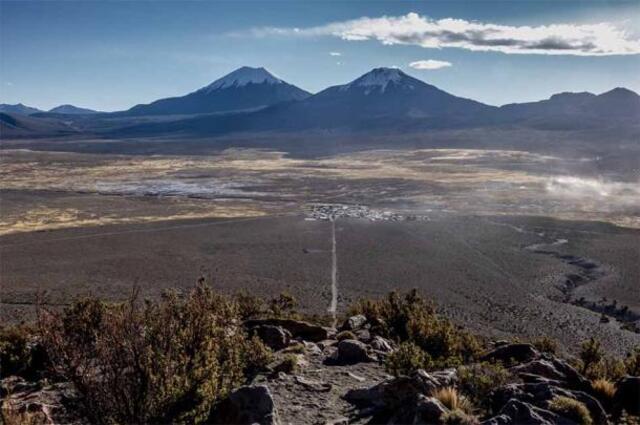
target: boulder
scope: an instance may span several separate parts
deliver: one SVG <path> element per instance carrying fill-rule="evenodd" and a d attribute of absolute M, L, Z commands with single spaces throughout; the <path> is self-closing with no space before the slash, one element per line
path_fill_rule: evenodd
<path fill-rule="evenodd" d="M 632 415 L 640 415 L 640 377 L 634 376 L 625 376 L 616 383 L 616 391 L 613 403 L 616 412 L 620 412 L 623 410 Z"/>
<path fill-rule="evenodd" d="M 483 356 L 481 360 L 488 361 L 499 361 L 505 364 L 509 364 L 513 362 L 522 363 L 531 361 L 540 357 L 540 353 L 535 349 L 533 345 L 524 343 L 515 343 L 513 344 L 501 345 L 495 348 Z"/>
<path fill-rule="evenodd" d="M 11 377 L 2 381 L 1 385 L 2 389 L 0 411 L 0 423 L 7 425 L 26 425 L 65 424 L 85 424 L 89 421 L 78 413 L 78 396 L 70 383 L 60 383 L 42 386 L 36 383 L 27 382 L 17 377 Z"/>
<path fill-rule="evenodd" d="M 364 315 L 360 314 L 352 316 L 345 320 L 340 329 L 341 330 L 355 331 L 363 328 L 367 323 L 367 319 Z"/>
<path fill-rule="evenodd" d="M 214 424 L 242 425 L 247 424 L 275 425 L 280 423 L 273 398 L 269 389 L 266 385 L 258 385 L 254 386 L 247 386 L 239 388 L 231 393 L 228 398 L 217 405 L 211 412 L 207 423 Z"/>
<path fill-rule="evenodd" d="M 419 395 L 416 401 L 402 409 L 400 409 L 392 415 L 390 419 L 384 421 L 387 425 L 404 424 L 437 424 L 441 423 L 441 418 L 449 411 L 437 398 Z"/>
<path fill-rule="evenodd" d="M 564 361 L 554 357 L 550 357 L 546 359 L 539 359 L 512 367 L 510 371 L 520 377 L 526 382 L 543 382 L 547 380 L 561 386 L 579 390 L 587 390 L 589 387 L 589 381 L 577 372 L 577 370 Z"/>
<path fill-rule="evenodd" d="M 256 335 L 269 347 L 274 350 L 279 350 L 284 348 L 288 345 L 291 338 L 291 333 L 285 329 L 279 326 L 267 325 L 261 325 L 251 328 L 251 333 Z"/>
<path fill-rule="evenodd" d="M 355 332 L 357 339 L 365 343 L 370 343 L 371 339 L 371 334 L 368 330 L 364 329 L 362 329 Z"/>
<path fill-rule="evenodd" d="M 360 341 L 347 339 L 339 342 L 337 351 L 335 356 L 333 359 L 336 363 L 344 365 L 375 361 L 376 359 L 370 356 L 366 345 Z"/>
<path fill-rule="evenodd" d="M 393 351 L 393 349 L 391 343 L 387 340 L 379 336 L 376 336 L 371 340 L 370 345 L 374 350 L 384 353 L 388 353 Z"/>
<path fill-rule="evenodd" d="M 275 326 L 280 327 L 286 330 L 295 338 L 313 342 L 319 342 L 328 339 L 331 334 L 331 330 L 327 328 L 302 321 L 291 319 L 285 319 L 271 318 L 269 319 L 255 319 L 246 321 L 245 326 L 250 329 L 260 326 Z"/>
<path fill-rule="evenodd" d="M 510 399 L 500 411 L 498 415 L 483 422 L 482 425 L 517 425 L 521 424 L 534 425 L 552 425 L 559 424 L 558 420 L 558 416 L 551 412 L 543 409 L 538 408 L 528 403 L 520 401 L 516 399 Z"/>

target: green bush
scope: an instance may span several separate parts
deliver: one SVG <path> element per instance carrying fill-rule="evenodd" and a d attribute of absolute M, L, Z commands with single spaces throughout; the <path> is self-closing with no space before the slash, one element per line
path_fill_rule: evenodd
<path fill-rule="evenodd" d="M 72 382 L 83 396 L 84 411 L 94 423 L 197 423 L 205 419 L 212 405 L 224 397 L 234 388 L 246 382 L 250 374 L 265 367 L 270 358 L 270 352 L 257 338 L 249 339 L 243 329 L 237 303 L 215 294 L 206 286 L 200 285 L 183 299 L 174 293 L 166 293 L 159 302 L 139 302 L 136 293 L 127 302 L 108 305 L 92 298 L 77 302 L 62 312 L 42 311 L 39 316 L 39 329 L 46 349 L 57 372 L 65 379 Z"/>
<path fill-rule="evenodd" d="M 395 292 L 390 293 L 384 300 L 361 300 L 350 308 L 350 315 L 363 314 L 372 325 L 371 331 L 399 342 L 411 342 L 419 347 L 432 358 L 434 367 L 443 367 L 454 366 L 475 359 L 480 352 L 482 347 L 478 339 L 437 314 L 433 305 L 419 296 L 415 289 L 402 296 Z"/>
<path fill-rule="evenodd" d="M 35 342 L 35 335 L 33 329 L 24 325 L 0 327 L 0 379 L 13 375 L 20 376 L 27 379 L 35 379 L 46 367 L 46 356 L 37 348 L 39 347 Z"/>
<path fill-rule="evenodd" d="M 482 362 L 466 366 L 462 366 L 458 368 L 459 389 L 473 401 L 476 405 L 481 406 L 487 410 L 490 406 L 490 395 L 493 390 L 506 384 L 514 380 L 514 376 L 505 368 L 499 363 Z"/>
<path fill-rule="evenodd" d="M 580 372 L 584 375 L 590 378 L 599 378 L 598 371 L 600 364 L 604 356 L 604 351 L 601 346 L 601 343 L 593 338 L 583 342 L 579 353 L 580 367 Z"/>
<path fill-rule="evenodd" d="M 640 376 L 640 346 L 636 346 L 632 351 L 628 353 L 626 358 L 624 362 L 627 374 L 633 376 Z"/>
<path fill-rule="evenodd" d="M 549 409 L 581 425 L 589 425 L 593 424 L 593 421 L 589 411 L 583 403 L 569 397 L 561 396 L 555 396 L 549 403 Z"/>
<path fill-rule="evenodd" d="M 432 364 L 431 357 L 415 344 L 411 342 L 404 342 L 399 345 L 398 349 L 391 353 L 385 360 L 385 367 L 387 372 L 395 376 L 408 375 L 419 369 L 430 369 Z"/>
<path fill-rule="evenodd" d="M 557 341 L 547 336 L 543 336 L 533 340 L 532 343 L 536 349 L 542 352 L 556 355 L 558 352 L 558 345 Z"/>

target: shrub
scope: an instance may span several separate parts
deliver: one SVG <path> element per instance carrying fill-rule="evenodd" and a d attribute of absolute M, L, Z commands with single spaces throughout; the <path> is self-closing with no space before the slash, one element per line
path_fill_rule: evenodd
<path fill-rule="evenodd" d="M 257 296 L 251 295 L 244 291 L 239 291 L 234 296 L 234 300 L 238 307 L 238 314 L 242 320 L 246 320 L 261 317 L 266 309 L 265 302 Z"/>
<path fill-rule="evenodd" d="M 297 372 L 299 368 L 299 357 L 296 355 L 291 353 L 284 356 L 281 362 L 277 364 L 274 368 L 274 373 L 283 372 L 289 374 L 293 374 Z"/>
<path fill-rule="evenodd" d="M 339 341 L 350 339 L 354 340 L 358 338 L 356 336 L 353 332 L 349 331 L 341 331 L 336 335 L 336 339 Z"/>
<path fill-rule="evenodd" d="M 600 401 L 607 410 L 611 408 L 616 391 L 616 387 L 614 383 L 606 379 L 598 379 L 591 382 L 591 389 L 592 395 Z"/>
<path fill-rule="evenodd" d="M 127 302 L 108 305 L 92 298 L 77 302 L 62 312 L 39 311 L 39 329 L 46 349 L 57 372 L 64 378 L 72 382 L 83 396 L 85 414 L 95 423 L 159 423 L 180 422 L 197 423 L 204 419 L 214 403 L 227 395 L 233 388 L 246 382 L 248 374 L 263 367 L 269 359 L 269 351 L 257 338 L 249 339 L 241 325 L 237 303 L 215 294 L 207 286 L 199 285 L 182 299 L 175 292 L 166 293 L 159 302 L 139 302 L 136 291 Z"/>
<path fill-rule="evenodd" d="M 269 304 L 268 314 L 273 317 L 290 317 L 297 316 L 295 310 L 297 304 L 297 300 L 290 294 L 286 292 L 282 292 L 278 297 L 271 300 Z"/>
<path fill-rule="evenodd" d="M 560 415 L 572 420 L 581 425 L 591 425 L 593 422 L 590 413 L 584 403 L 578 401 L 569 397 L 561 396 L 555 396 L 549 403 L 549 409 L 559 414 Z"/>
<path fill-rule="evenodd" d="M 604 356 L 604 352 L 599 341 L 598 341 L 593 338 L 592 338 L 582 343 L 579 355 L 580 362 L 580 371 L 582 374 L 590 377 L 597 373 L 597 369 Z"/>
<path fill-rule="evenodd" d="M 432 362 L 430 356 L 415 344 L 410 342 L 404 342 L 399 345 L 398 349 L 391 353 L 385 360 L 385 367 L 388 372 L 395 376 L 408 375 L 419 369 L 429 369 Z"/>
<path fill-rule="evenodd" d="M 0 328 L 0 379 L 12 375 L 21 375 L 27 372 L 30 367 L 31 361 L 31 350 L 29 346 L 30 333 L 28 329 L 22 326 L 13 326 L 9 327 L 4 327 Z"/>
<path fill-rule="evenodd" d="M 636 346 L 631 352 L 629 352 L 624 362 L 627 374 L 633 376 L 640 376 L 640 346 Z"/>
<path fill-rule="evenodd" d="M 535 348 L 542 352 L 549 353 L 554 355 L 558 353 L 558 345 L 557 341 L 547 336 L 544 336 L 536 339 L 532 342 Z"/>
<path fill-rule="evenodd" d="M 434 367 L 445 367 L 459 364 L 475 359 L 481 350 L 481 345 L 478 339 L 438 315 L 432 304 L 426 301 L 419 296 L 415 289 L 402 296 L 395 292 L 390 293 L 385 299 L 375 301 L 371 300 L 361 300 L 350 308 L 350 315 L 363 314 L 372 325 L 372 332 L 392 339 L 398 342 L 411 342 L 418 346 L 432 358 Z"/>
<path fill-rule="evenodd" d="M 452 411 L 459 410 L 467 414 L 473 414 L 473 406 L 469 400 L 464 395 L 460 394 L 456 388 L 452 387 L 445 387 L 435 390 L 432 394 L 433 397 L 437 399 L 448 409 Z"/>
<path fill-rule="evenodd" d="M 599 364 L 595 367 L 592 379 L 604 379 L 609 380 L 616 381 L 620 379 L 625 376 L 626 372 L 626 367 L 624 361 L 620 359 L 615 357 L 607 356 L 601 360 Z"/>
<path fill-rule="evenodd" d="M 511 373 L 499 363 L 482 362 L 482 363 L 473 364 L 468 366 L 462 366 L 458 368 L 459 389 L 466 395 L 476 404 L 485 408 L 489 408 L 490 404 L 490 393 L 495 389 L 506 384 L 514 379 Z"/>
<path fill-rule="evenodd" d="M 474 416 L 468 414 L 458 409 L 446 412 L 440 419 L 440 423 L 444 425 L 479 425 L 480 423 L 478 419 Z"/>

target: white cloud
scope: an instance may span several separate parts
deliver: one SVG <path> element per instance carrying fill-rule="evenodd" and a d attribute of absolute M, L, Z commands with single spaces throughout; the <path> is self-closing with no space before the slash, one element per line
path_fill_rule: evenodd
<path fill-rule="evenodd" d="M 434 70 L 452 66 L 451 62 L 428 59 L 429 60 L 421 60 L 412 62 L 408 65 L 412 68 L 420 70 Z"/>
<path fill-rule="evenodd" d="M 330 57 L 331 56 L 338 57 L 342 56 L 342 53 L 338 52 L 329 52 Z"/>
<path fill-rule="evenodd" d="M 376 18 L 363 17 L 353 20 L 331 23 L 321 26 L 302 28 L 286 28 L 268 27 L 251 29 L 248 34 L 256 37 L 279 36 L 313 37 L 320 36 L 332 36 L 351 41 L 375 40 L 387 45 L 415 45 L 427 48 L 459 48 L 474 51 L 491 51 L 509 54 L 534 54 L 596 56 L 640 54 L 640 40 L 634 37 L 628 32 L 612 23 L 582 24 L 569 23 L 534 26 L 513 26 L 449 18 L 436 20 L 416 13 L 410 13 L 403 16 L 384 16 Z"/>

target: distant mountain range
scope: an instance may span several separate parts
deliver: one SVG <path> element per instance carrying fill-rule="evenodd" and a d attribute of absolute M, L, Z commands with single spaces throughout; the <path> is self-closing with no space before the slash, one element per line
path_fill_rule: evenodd
<path fill-rule="evenodd" d="M 45 113 L 64 114 L 94 114 L 99 112 L 91 109 L 77 107 L 69 104 L 61 105 L 53 108 L 46 112 L 36 108 L 27 106 L 21 103 L 17 104 L 0 104 L 0 113 L 5 113 L 25 115 L 29 115 Z"/>
<path fill-rule="evenodd" d="M 23 105 L 0 105 L 0 111 L 12 116 L 29 113 L 31 119 L 49 119 L 48 127 L 56 118 L 77 132 L 116 137 L 175 135 L 196 137 L 245 132 L 286 132 L 312 130 L 339 132 L 417 132 L 435 129 L 512 125 L 555 130 L 586 129 L 602 126 L 637 126 L 640 121 L 640 95 L 621 87 L 599 95 L 588 93 L 560 93 L 538 102 L 512 104 L 496 107 L 452 95 L 394 68 L 377 68 L 344 85 L 330 87 L 313 95 L 276 77 L 263 68 L 242 67 L 204 87 L 184 96 L 163 99 L 120 112 L 102 113 L 65 104 L 46 113 Z M 0 129 L 4 138 L 13 136 L 19 120 L 10 125 L 0 118 Z M 39 128 L 32 122 L 29 128 Z"/>

